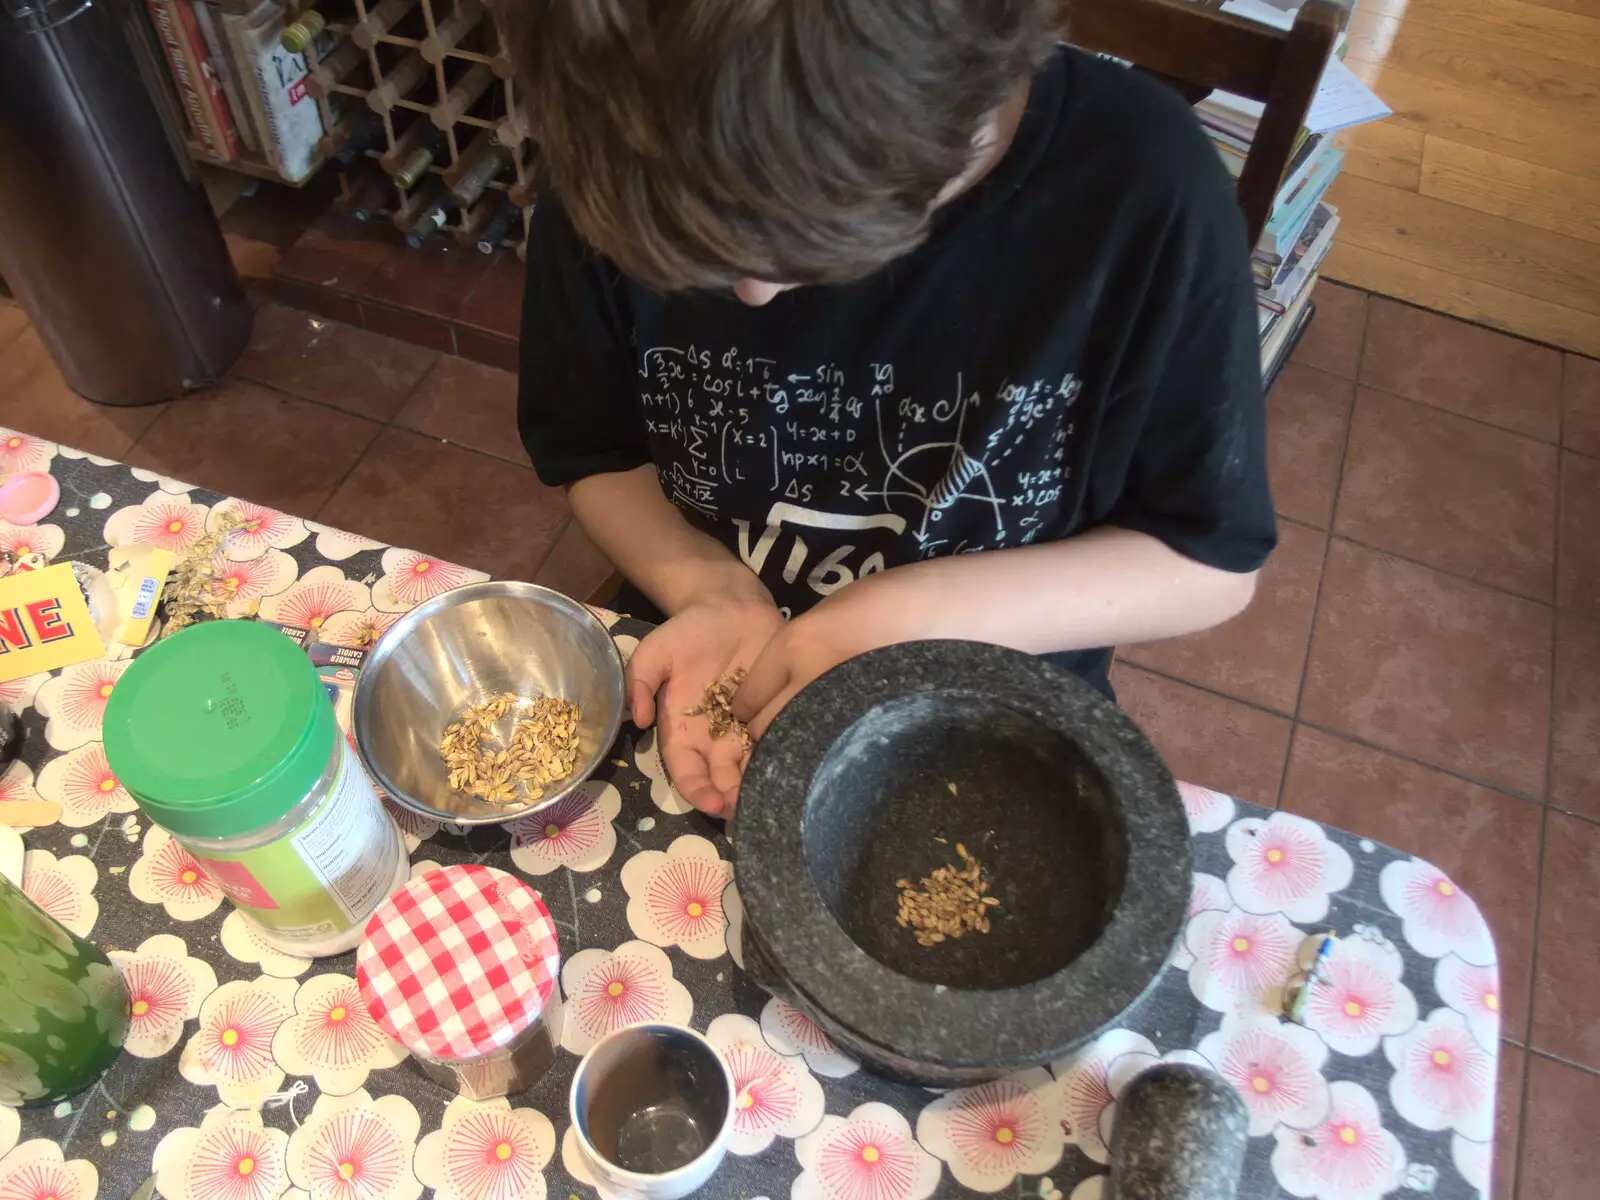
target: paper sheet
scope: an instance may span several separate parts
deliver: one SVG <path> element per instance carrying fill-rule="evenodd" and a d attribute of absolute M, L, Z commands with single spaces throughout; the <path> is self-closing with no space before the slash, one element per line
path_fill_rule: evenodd
<path fill-rule="evenodd" d="M 1333 57 L 1329 62 L 1306 118 L 1306 126 L 1312 133 L 1324 133 L 1391 116 L 1392 110 L 1358 78 L 1342 60 Z"/>

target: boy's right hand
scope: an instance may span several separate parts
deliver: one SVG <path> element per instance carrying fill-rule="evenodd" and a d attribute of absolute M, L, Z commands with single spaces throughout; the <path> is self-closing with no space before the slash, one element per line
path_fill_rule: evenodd
<path fill-rule="evenodd" d="M 696 808 L 714 817 L 731 815 L 743 769 L 744 750 L 737 737 L 711 738 L 707 718 L 687 714 L 702 702 L 707 685 L 753 663 L 784 621 L 769 597 L 742 596 L 708 598 L 685 605 L 643 639 L 633 653 L 627 669 L 628 698 L 633 722 L 641 729 L 658 722 L 658 743 L 668 776 L 681 795 Z"/>

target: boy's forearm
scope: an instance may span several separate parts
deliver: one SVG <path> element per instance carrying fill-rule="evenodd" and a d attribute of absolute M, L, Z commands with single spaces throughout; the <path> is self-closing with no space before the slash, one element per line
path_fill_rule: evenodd
<path fill-rule="evenodd" d="M 737 557 L 713 538 L 693 528 L 662 492 L 654 466 L 644 466 L 630 471 L 593 475 L 568 487 L 569 504 L 582 529 L 620 571 L 669 616 L 697 600 L 710 597 L 771 602 L 770 595 L 756 576 Z"/>
<path fill-rule="evenodd" d="M 1156 640 L 1204 630 L 1235 616 L 1247 606 L 1254 592 L 1255 575 L 1226 572 L 1184 557 L 1155 538 L 1129 530 L 1103 527 L 1061 542 L 928 560 L 876 574 L 836 594 L 833 600 L 850 608 L 849 621 L 868 624 L 872 645 L 929 638 L 960 638 L 1000 644 L 1035 654 Z"/>

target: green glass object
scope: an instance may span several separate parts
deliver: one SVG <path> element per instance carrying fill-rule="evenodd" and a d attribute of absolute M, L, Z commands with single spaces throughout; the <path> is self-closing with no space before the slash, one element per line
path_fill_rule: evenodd
<path fill-rule="evenodd" d="M 0 1104 L 50 1103 L 70 1096 L 98 1078 L 116 1057 L 127 1033 L 129 1007 L 127 991 L 113 966 L 98 948 L 68 931 L 0 876 Z"/>

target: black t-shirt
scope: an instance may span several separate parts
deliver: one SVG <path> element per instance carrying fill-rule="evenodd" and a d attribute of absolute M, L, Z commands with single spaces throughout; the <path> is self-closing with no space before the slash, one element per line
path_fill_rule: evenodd
<path fill-rule="evenodd" d="M 580 244 L 557 200 L 542 200 L 532 222 L 520 362 L 520 430 L 539 476 L 551 486 L 654 462 L 667 497 L 756 570 L 782 607 L 796 614 L 857 577 L 921 559 L 1061 539 L 1103 523 L 1146 532 L 1193 559 L 1239 573 L 1259 567 L 1275 545 L 1276 529 L 1265 469 L 1264 422 L 1253 287 L 1243 225 L 1226 170 L 1179 96 L 1123 67 L 1063 48 L 1038 75 L 1013 145 L 987 177 L 941 210 L 926 244 L 856 285 L 798 287 L 755 309 L 726 294 L 662 295 L 632 281 Z"/>

